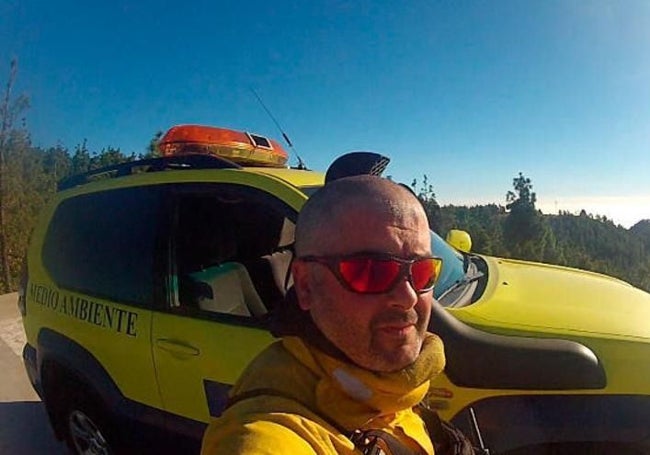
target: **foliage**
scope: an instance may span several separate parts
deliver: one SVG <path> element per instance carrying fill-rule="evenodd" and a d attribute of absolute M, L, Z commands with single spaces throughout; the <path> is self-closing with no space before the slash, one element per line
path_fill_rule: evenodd
<path fill-rule="evenodd" d="M 5 214 L 3 228 L 6 245 L 5 256 L 3 260 L 8 270 L 8 278 L 3 277 L 2 285 L 5 291 L 9 291 L 15 287 L 27 246 L 29 230 L 24 229 L 32 224 L 37 214 L 44 202 L 48 189 L 48 181 L 42 170 L 42 159 L 33 149 L 30 145 L 28 135 L 21 131 L 12 131 L 5 145 L 4 188 L 3 207 Z"/>
<path fill-rule="evenodd" d="M 441 227 L 440 222 L 440 207 L 436 199 L 435 193 L 433 190 L 433 185 L 429 182 L 427 174 L 425 174 L 419 189 L 417 187 L 418 184 L 417 179 L 412 179 L 411 188 L 421 202 L 427 215 L 431 229 L 435 231 L 439 231 Z"/>
<path fill-rule="evenodd" d="M 585 213 L 576 216 L 565 213 L 556 216 L 549 216 L 549 221 L 560 243 L 563 253 L 565 265 L 596 271 L 617 277 L 628 281 L 637 286 L 650 290 L 650 260 L 649 256 L 650 250 L 645 242 L 650 242 L 650 237 L 646 233 L 645 238 L 640 238 L 632 231 L 616 225 L 609 220 L 604 221 Z"/>
<path fill-rule="evenodd" d="M 85 142 L 75 147 L 74 153 L 70 153 L 66 148 L 59 146 L 44 149 L 32 146 L 27 131 L 12 130 L 5 147 L 5 184 L 6 194 L 4 200 L 6 215 L 4 226 L 6 240 L 8 247 L 7 255 L 10 278 L 6 284 L 5 290 L 15 290 L 31 230 L 41 209 L 50 197 L 56 192 L 57 182 L 70 176 L 90 170 L 135 159 L 135 155 L 125 155 L 120 150 L 109 147 L 95 153 L 88 150 Z"/>
<path fill-rule="evenodd" d="M 15 243 L 13 237 L 14 227 L 9 221 L 12 204 L 16 198 L 11 196 L 19 198 L 21 194 L 15 195 L 11 191 L 16 187 L 15 182 L 23 174 L 20 168 L 14 169 L 12 157 L 12 150 L 22 153 L 28 144 L 28 136 L 24 128 L 24 117 L 20 127 L 15 128 L 15 122 L 27 108 L 29 103 L 28 99 L 23 94 L 13 99 L 12 92 L 17 72 L 17 62 L 14 58 L 10 64 L 9 76 L 0 106 L 0 287 L 2 292 L 6 292 L 13 288 L 11 284 L 15 269 L 15 263 L 21 261 L 14 258 L 21 250 L 20 245 Z"/>
<path fill-rule="evenodd" d="M 532 189 L 532 181 L 521 173 L 513 179 L 514 191 L 508 191 L 506 198 L 507 206 L 491 204 L 471 207 L 450 205 L 441 207 L 437 224 L 442 227 L 438 232 L 444 236 L 450 229 L 461 229 L 471 233 L 474 251 L 488 255 L 537 261 L 556 264 L 599 272 L 623 279 L 638 287 L 650 291 L 650 220 L 643 220 L 628 230 L 601 216 L 588 214 L 583 210 L 577 215 L 562 211 L 557 215 L 544 215 L 535 209 L 536 196 Z"/>
<path fill-rule="evenodd" d="M 546 224 L 541 214 L 535 209 L 536 195 L 532 190 L 532 182 L 521 173 L 513 181 L 514 192 L 509 190 L 506 195 L 507 207 L 509 211 L 504 223 L 504 233 L 505 246 L 511 255 L 524 257 L 528 259 L 541 260 L 550 255 L 547 249 L 554 245 L 553 235 Z"/>
<path fill-rule="evenodd" d="M 145 154 L 140 157 L 144 159 L 149 158 L 153 158 L 161 156 L 158 147 L 158 143 L 163 135 L 163 131 L 159 130 L 154 134 L 147 147 Z"/>
<path fill-rule="evenodd" d="M 507 256 L 508 253 L 504 247 L 503 236 L 503 222 L 506 215 L 505 208 L 494 204 L 468 207 L 464 206 L 445 206 L 441 208 L 441 229 L 436 232 L 442 233 L 446 234 L 450 229 L 458 229 L 466 231 L 472 235 L 473 250 L 482 252 L 484 254 L 498 256 Z"/>

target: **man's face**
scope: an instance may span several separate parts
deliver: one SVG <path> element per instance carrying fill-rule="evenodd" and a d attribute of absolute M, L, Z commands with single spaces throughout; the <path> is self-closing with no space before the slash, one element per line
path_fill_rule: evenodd
<path fill-rule="evenodd" d="M 322 264 L 298 262 L 294 266 L 294 278 L 301 308 L 310 311 L 313 320 L 326 337 L 358 365 L 369 370 L 387 372 L 400 370 L 415 361 L 420 351 L 429 320 L 432 302 L 432 291 L 421 294 L 417 294 L 406 279 L 401 280 L 392 290 L 384 294 L 363 295 L 352 292 L 344 288 L 330 270 Z M 361 204 L 356 204 L 319 231 L 319 243 L 308 253 L 312 255 L 344 255 L 358 253 L 386 253 L 406 259 L 430 255 L 430 237 L 426 218 L 416 201 L 406 200 L 402 215 L 395 215 L 384 209 Z"/>

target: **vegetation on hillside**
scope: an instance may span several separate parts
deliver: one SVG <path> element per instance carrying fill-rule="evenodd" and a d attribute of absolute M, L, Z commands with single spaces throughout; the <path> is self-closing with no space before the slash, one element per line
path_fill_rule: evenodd
<path fill-rule="evenodd" d="M 642 220 L 628 230 L 603 216 L 588 214 L 583 210 L 577 215 L 562 211 L 557 215 L 545 215 L 535 208 L 536 199 L 531 180 L 520 173 L 512 182 L 513 190 L 507 192 L 504 206 L 496 204 L 473 206 L 439 206 L 432 191 L 416 191 L 429 214 L 436 213 L 435 218 L 430 218 L 430 225 L 443 236 L 451 229 L 460 229 L 471 233 L 474 252 L 495 256 L 522 259 L 556 264 L 604 273 L 624 280 L 650 292 L 650 220 Z"/>

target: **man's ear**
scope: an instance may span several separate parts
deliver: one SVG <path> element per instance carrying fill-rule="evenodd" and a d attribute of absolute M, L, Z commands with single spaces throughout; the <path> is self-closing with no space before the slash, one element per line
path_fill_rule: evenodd
<path fill-rule="evenodd" d="M 294 282 L 294 286 L 299 306 L 302 310 L 307 311 L 311 308 L 311 297 L 312 293 L 309 267 L 304 262 L 298 261 L 294 261 L 292 264 L 292 273 Z"/>

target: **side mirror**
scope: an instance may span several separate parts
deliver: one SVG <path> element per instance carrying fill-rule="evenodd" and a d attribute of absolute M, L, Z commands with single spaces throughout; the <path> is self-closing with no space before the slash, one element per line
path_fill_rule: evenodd
<path fill-rule="evenodd" d="M 466 231 L 453 229 L 448 232 L 446 237 L 446 241 L 453 247 L 458 250 L 462 252 L 469 253 L 471 249 L 472 243 L 471 237 Z"/>

